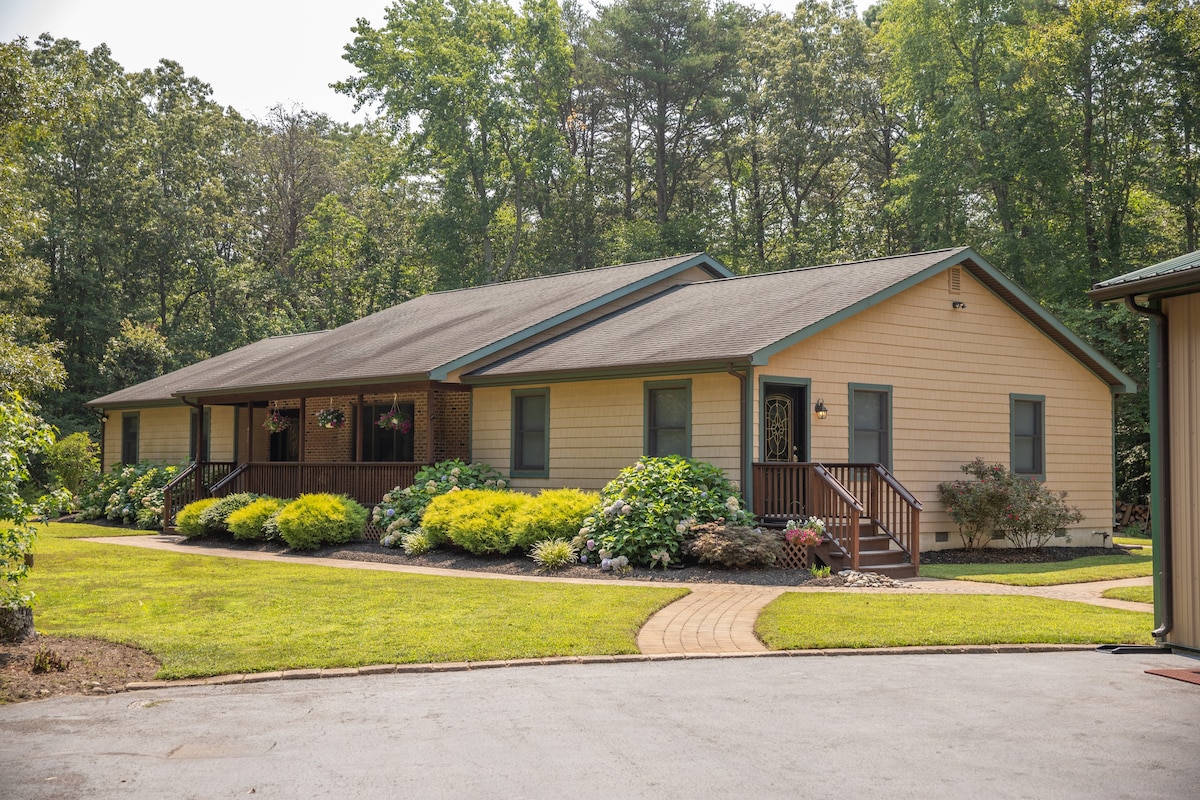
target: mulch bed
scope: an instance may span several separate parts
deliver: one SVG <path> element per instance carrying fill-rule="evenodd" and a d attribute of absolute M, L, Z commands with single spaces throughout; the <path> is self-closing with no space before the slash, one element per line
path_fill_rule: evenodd
<path fill-rule="evenodd" d="M 956 549 L 922 552 L 920 558 L 921 564 L 951 564 L 984 563 L 994 564 L 1047 563 L 1065 561 L 1090 556 L 1119 556 L 1128 554 L 1127 550 L 1117 547 L 1110 548 L 1096 547 L 1048 547 L 1039 549 L 993 548 L 971 550 Z"/>
<path fill-rule="evenodd" d="M 107 695 L 122 690 L 127 682 L 155 679 L 160 663 L 151 655 L 139 649 L 98 639 L 58 637 L 39 635 L 18 643 L 0 642 L 0 704 L 46 698 L 62 695 Z M 44 672 L 34 672 L 35 662 L 39 652 L 44 653 L 42 661 L 53 662 L 62 669 L 52 668 Z"/>

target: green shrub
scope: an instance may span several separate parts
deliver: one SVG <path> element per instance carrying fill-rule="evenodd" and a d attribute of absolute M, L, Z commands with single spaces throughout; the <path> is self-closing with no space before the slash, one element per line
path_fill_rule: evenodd
<path fill-rule="evenodd" d="M 526 550 L 542 540 L 562 538 L 569 540 L 575 536 L 583 525 L 584 520 L 599 501 L 599 495 L 594 492 L 586 492 L 576 489 L 556 489 L 542 491 L 514 515 L 510 535 L 515 547 Z"/>
<path fill-rule="evenodd" d="M 1012 472 L 1006 465 L 986 463 L 981 457 L 960 467 L 963 472 L 972 476 L 975 480 L 958 480 L 939 484 L 940 498 L 949 516 L 959 527 L 964 546 L 969 549 L 986 546 L 996 531 L 1017 548 L 1041 549 L 1061 528 L 1084 519 L 1079 509 L 1066 505 L 1066 492 L 1053 492 L 1040 482 Z"/>
<path fill-rule="evenodd" d="M 425 509 L 433 498 L 455 491 L 470 489 L 506 489 L 508 484 L 500 473 L 488 465 L 479 463 L 467 464 L 459 460 L 447 460 L 421 469 L 416 473 L 413 485 L 406 487 L 397 487 L 385 494 L 381 502 L 372 511 L 372 522 L 387 534 L 402 534 L 421 525 Z"/>
<path fill-rule="evenodd" d="M 722 523 L 708 523 L 692 527 L 691 533 L 694 537 L 686 543 L 685 550 L 702 563 L 716 564 L 733 568 L 758 567 L 771 567 L 779 561 L 783 553 L 783 540 L 778 533 L 745 526 L 727 526 Z"/>
<path fill-rule="evenodd" d="M 430 502 L 423 516 L 422 528 L 434 545 L 447 541 L 474 554 L 507 554 L 515 545 L 511 533 L 516 516 L 520 509 L 533 500 L 523 493 L 483 489 L 467 489 L 436 497 Z"/>
<path fill-rule="evenodd" d="M 260 497 L 252 502 L 231 512 L 226 519 L 226 525 L 236 539 L 242 540 L 267 539 L 264 529 L 264 524 L 286 505 L 287 501 L 269 497 Z"/>
<path fill-rule="evenodd" d="M 589 564 L 598 559 L 624 557 L 633 563 L 651 566 L 678 561 L 682 544 L 692 526 L 722 520 L 731 525 L 753 525 L 753 516 L 742 507 L 737 488 L 714 465 L 677 456 L 645 457 L 624 470 L 602 490 L 599 503 L 585 521 L 573 542 Z"/>
<path fill-rule="evenodd" d="M 165 485 L 178 474 L 180 468 L 176 466 L 164 466 L 146 462 L 139 463 L 116 468 L 111 473 L 97 473 L 86 481 L 80 496 L 80 519 L 92 519 L 104 517 L 110 520 L 130 524 L 138 523 L 147 529 L 160 528 Z M 142 513 L 145 508 L 152 511 Z"/>
<path fill-rule="evenodd" d="M 181 508 L 176 516 L 175 527 L 178 532 L 187 537 L 192 537 L 204 535 L 205 531 L 201 518 L 203 512 L 218 502 L 219 498 L 202 498 Z"/>
<path fill-rule="evenodd" d="M 228 495 L 218 499 L 218 501 L 204 510 L 201 515 L 200 520 L 206 534 L 217 535 L 229 533 L 227 522 L 228 517 L 234 512 L 249 505 L 259 499 L 261 495 L 245 492 Z"/>
<path fill-rule="evenodd" d="M 293 549 L 315 549 L 327 544 L 338 544 L 361 538 L 368 518 L 368 510 L 347 496 L 320 493 L 302 495 L 282 508 L 275 517 L 280 536 Z"/>
<path fill-rule="evenodd" d="M 578 563 L 578 553 L 576 549 L 570 542 L 563 538 L 555 538 L 541 541 L 534 544 L 529 556 L 537 563 L 541 571 L 548 571 L 569 566 Z"/>
<path fill-rule="evenodd" d="M 405 534 L 401 537 L 401 545 L 406 555 L 414 556 L 424 554 L 433 548 L 429 537 L 422 529 L 418 529 L 409 533 Z"/>
<path fill-rule="evenodd" d="M 99 449 L 87 433 L 77 432 L 55 442 L 46 451 L 47 464 L 57 483 L 74 495 L 78 495 L 86 480 L 100 473 Z"/>

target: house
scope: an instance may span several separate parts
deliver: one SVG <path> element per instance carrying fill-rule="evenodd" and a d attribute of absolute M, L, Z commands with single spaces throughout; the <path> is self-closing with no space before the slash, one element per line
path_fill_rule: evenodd
<path fill-rule="evenodd" d="M 1195 252 L 1098 283 L 1087 295 L 1097 301 L 1123 301 L 1131 310 L 1149 318 L 1150 334 L 1151 517 L 1153 521 L 1154 590 L 1156 619 L 1155 636 L 1161 643 L 1181 651 L 1200 653 L 1200 512 L 1195 499 L 1200 492 L 1200 449 L 1195 445 L 1200 438 L 1200 376 L 1195 367 L 1200 358 L 1200 251 Z"/>
<path fill-rule="evenodd" d="M 1112 528 L 1112 402 L 1114 393 L 1134 390 L 1131 381 L 968 247 L 738 278 L 704 253 L 427 295 L 331 331 L 265 340 L 91 402 L 105 412 L 104 465 L 150 457 L 181 462 L 200 450 L 200 463 L 173 488 L 174 503 L 209 492 L 252 490 L 283 496 L 317 488 L 347 492 L 368 503 L 409 479 L 420 464 L 455 457 L 485 462 L 509 473 L 516 489 L 564 486 L 599 488 L 639 456 L 678 453 L 717 464 L 737 483 L 760 518 L 777 522 L 807 514 L 842 520 L 838 542 L 848 564 L 884 567 L 897 551 L 910 570 L 921 547 L 955 546 L 954 526 L 936 503 L 938 483 L 960 476 L 959 466 L 981 455 L 1068 492 L 1085 517 L 1069 534 L 1071 545 L 1102 544 Z M 371 422 L 392 409 L 414 422 L 410 432 L 382 430 Z M 316 412 L 341 408 L 349 424 L 334 430 L 317 426 Z M 262 428 L 269 412 L 291 420 L 288 430 L 268 435 Z"/>

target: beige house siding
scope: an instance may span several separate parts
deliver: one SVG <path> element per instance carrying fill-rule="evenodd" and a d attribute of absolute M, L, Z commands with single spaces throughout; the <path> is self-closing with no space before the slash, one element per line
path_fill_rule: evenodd
<path fill-rule="evenodd" d="M 1169 643 L 1200 650 L 1200 508 L 1195 499 L 1200 486 L 1200 405 L 1196 401 L 1200 394 L 1200 294 L 1164 300 L 1164 308 L 1168 321 L 1170 416 L 1171 531 L 1173 555 L 1173 628 L 1165 638 Z"/>
<path fill-rule="evenodd" d="M 104 425 L 104 469 L 110 470 L 121 462 L 122 448 L 122 420 L 125 413 L 137 413 L 139 418 L 138 460 L 167 464 L 178 464 L 190 461 L 191 408 L 186 406 L 167 406 L 138 409 L 111 409 L 106 411 L 107 421 Z M 233 461 L 235 449 L 235 409 L 230 406 L 212 406 L 209 435 L 210 461 Z"/>
<path fill-rule="evenodd" d="M 692 433 L 691 456 L 720 466 L 732 480 L 739 481 L 738 379 L 724 373 L 586 381 L 549 384 L 550 414 L 549 453 L 549 478 L 514 478 L 514 487 L 524 489 L 566 486 L 598 490 L 644 453 L 644 399 L 646 382 L 688 380 L 691 384 Z M 531 384 L 519 387 L 481 387 L 474 390 L 472 398 L 472 457 L 508 473 L 511 467 L 511 433 L 512 393 L 514 389 L 540 388 L 548 384 Z"/>
<path fill-rule="evenodd" d="M 934 533 L 948 532 L 950 541 L 939 546 L 960 546 L 957 530 L 937 501 L 937 484 L 961 476 L 958 466 L 979 456 L 990 462 L 1010 464 L 1010 393 L 1045 396 L 1046 483 L 1051 489 L 1068 491 L 1068 501 L 1082 510 L 1086 518 L 1070 531 L 1073 545 L 1100 545 L 1112 527 L 1112 459 L 1111 394 L 1108 387 L 964 271 L 959 293 L 951 294 L 943 272 L 772 357 L 767 366 L 756 368 L 755 460 L 759 458 L 760 377 L 783 376 L 811 379 L 810 397 L 811 460 L 834 462 L 849 460 L 849 385 L 853 383 L 892 386 L 892 472 L 924 504 L 922 548 L 935 547 Z M 814 419 L 811 406 L 820 397 L 830 412 L 825 420 Z M 952 301 L 967 303 L 964 309 L 952 309 Z"/>

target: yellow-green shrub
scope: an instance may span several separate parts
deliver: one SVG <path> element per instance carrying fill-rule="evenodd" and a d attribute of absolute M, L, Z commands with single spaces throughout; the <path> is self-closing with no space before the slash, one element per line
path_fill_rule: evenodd
<path fill-rule="evenodd" d="M 260 495 L 253 493 L 243 492 L 233 494 L 218 498 L 217 502 L 205 509 L 200 516 L 200 521 L 206 534 L 215 535 L 226 534 L 230 532 L 227 523 L 228 517 L 234 512 L 249 505 L 259 499 Z"/>
<path fill-rule="evenodd" d="M 268 538 L 264 529 L 265 523 L 280 510 L 287 505 L 287 501 L 268 497 L 262 497 L 247 505 L 230 513 L 226 520 L 226 525 L 236 539 L 263 539 Z"/>
<path fill-rule="evenodd" d="M 361 538 L 367 521 L 368 513 L 364 507 L 346 496 L 320 493 L 303 495 L 283 507 L 275 517 L 280 535 L 289 546 L 295 549 L 315 549 L 327 544 L 343 543 Z"/>
<path fill-rule="evenodd" d="M 422 518 L 422 528 L 435 544 L 448 541 L 474 554 L 507 553 L 516 545 L 511 535 L 516 513 L 533 499 L 521 493 L 492 490 L 468 490 L 452 492 L 433 498 L 427 507 Z"/>
<path fill-rule="evenodd" d="M 176 514 L 175 528 L 181 534 L 188 537 L 200 536 L 206 532 L 201 517 L 204 511 L 218 502 L 221 498 L 203 498 L 186 505 Z"/>
<path fill-rule="evenodd" d="M 598 503 L 599 495 L 593 492 L 585 492 L 578 489 L 555 489 L 543 491 L 520 509 L 514 516 L 510 536 L 515 546 L 525 551 L 542 540 L 562 538 L 569 541 L 578 534 L 584 520 Z"/>

